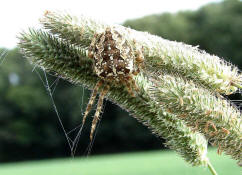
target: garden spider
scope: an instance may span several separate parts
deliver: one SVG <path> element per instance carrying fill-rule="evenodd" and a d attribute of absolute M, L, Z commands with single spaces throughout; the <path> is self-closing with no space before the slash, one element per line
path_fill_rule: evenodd
<path fill-rule="evenodd" d="M 88 57 L 94 60 L 93 68 L 95 73 L 100 79 L 96 84 L 93 90 L 90 98 L 82 121 L 82 125 L 84 125 L 87 116 L 91 109 L 100 88 L 103 86 L 99 98 L 96 111 L 93 118 L 92 123 L 90 135 L 90 139 L 92 142 L 94 132 L 102 109 L 103 101 L 105 96 L 109 90 L 111 84 L 120 85 L 124 85 L 127 89 L 130 95 L 134 97 L 134 90 L 138 90 L 133 76 L 137 75 L 140 71 L 141 66 L 142 68 L 144 58 L 141 49 L 136 49 L 134 52 L 134 49 L 128 41 L 124 39 L 120 33 L 116 31 L 114 27 L 107 27 L 105 31 L 99 34 L 95 34 L 93 39 L 88 50 Z"/>

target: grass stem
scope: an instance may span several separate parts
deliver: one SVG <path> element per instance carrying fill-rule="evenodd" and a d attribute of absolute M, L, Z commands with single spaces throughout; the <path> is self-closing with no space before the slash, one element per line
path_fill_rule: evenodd
<path fill-rule="evenodd" d="M 208 162 L 208 167 L 210 171 L 212 174 L 213 175 L 218 175 L 214 168 L 210 162 Z"/>

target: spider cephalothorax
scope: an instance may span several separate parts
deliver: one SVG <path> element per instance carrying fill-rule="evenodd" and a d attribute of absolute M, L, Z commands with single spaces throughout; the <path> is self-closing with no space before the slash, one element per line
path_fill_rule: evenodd
<path fill-rule="evenodd" d="M 100 93 L 97 109 L 92 123 L 92 127 L 90 137 L 92 141 L 93 134 L 101 111 L 103 100 L 105 96 L 109 89 L 109 84 L 116 85 L 122 85 L 127 88 L 129 93 L 134 96 L 133 89 L 138 90 L 134 80 L 134 76 L 138 74 L 143 63 L 143 55 L 141 49 L 133 48 L 131 44 L 136 45 L 134 40 L 132 44 L 125 39 L 115 28 L 107 27 L 105 31 L 99 34 L 95 34 L 88 51 L 88 57 L 94 59 L 94 63 L 93 68 L 97 76 L 102 79 L 96 84 L 86 109 L 83 119 L 83 125 L 86 118 L 91 109 L 98 91 L 101 86 L 104 85 L 103 89 Z"/>

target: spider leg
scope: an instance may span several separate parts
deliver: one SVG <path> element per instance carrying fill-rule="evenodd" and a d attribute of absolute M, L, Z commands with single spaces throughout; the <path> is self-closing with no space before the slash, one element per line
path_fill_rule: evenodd
<path fill-rule="evenodd" d="M 129 94 L 133 97 L 135 97 L 135 95 L 133 91 L 132 84 L 131 85 L 130 80 L 125 81 L 124 79 L 123 82 L 126 86 Z"/>
<path fill-rule="evenodd" d="M 98 90 L 103 83 L 102 81 L 98 81 L 94 88 L 94 90 L 93 90 L 87 106 L 86 108 L 82 122 L 82 126 L 83 126 L 87 117 L 87 116 L 91 110 L 92 107 L 94 102 L 97 95 Z"/>
<path fill-rule="evenodd" d="M 97 123 L 99 119 L 99 115 L 100 115 L 102 109 L 103 103 L 104 98 L 107 93 L 109 89 L 109 87 L 107 84 L 103 90 L 102 90 L 100 95 L 99 98 L 96 111 L 93 119 L 91 129 L 90 136 L 90 140 L 92 143 L 93 136 Z"/>
<path fill-rule="evenodd" d="M 139 47 L 136 42 L 136 40 L 133 40 L 136 50 L 136 57 L 135 59 L 137 66 L 138 69 L 136 70 L 135 74 L 137 74 L 141 71 L 140 70 L 144 68 L 144 58 L 143 53 L 144 49 L 143 47 Z"/>
<path fill-rule="evenodd" d="M 140 91 L 139 90 L 139 88 L 136 83 L 134 79 L 132 77 L 131 83 L 136 92 Z"/>
<path fill-rule="evenodd" d="M 137 92 L 139 91 L 139 89 L 135 81 L 132 77 L 133 76 L 129 76 L 125 79 L 121 80 L 122 83 L 126 85 L 128 92 L 132 97 L 135 97 L 134 90 Z"/>

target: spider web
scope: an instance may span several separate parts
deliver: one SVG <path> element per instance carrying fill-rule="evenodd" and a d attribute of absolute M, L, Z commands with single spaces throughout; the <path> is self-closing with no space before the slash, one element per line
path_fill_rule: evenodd
<path fill-rule="evenodd" d="M 34 67 L 33 70 L 38 76 L 46 90 L 49 96 L 60 125 L 66 139 L 69 148 L 71 153 L 71 157 L 75 157 L 76 150 L 77 150 L 80 139 L 84 125 L 80 122 L 77 126 L 72 129 L 68 131 L 67 130 L 64 125 L 62 121 L 61 116 L 56 105 L 54 100 L 53 95 L 60 79 L 60 77 L 58 77 L 51 83 L 49 83 L 49 82 L 46 71 L 43 69 L 42 68 L 44 77 L 42 77 L 40 73 L 36 70 L 36 67 Z M 94 142 L 100 123 L 103 113 L 100 114 L 100 119 L 98 122 L 94 135 L 93 139 L 88 145 L 85 152 L 87 156 L 89 156 L 91 152 Z M 81 106 L 83 106 L 84 100 L 84 87 L 82 87 L 82 93 L 81 102 Z M 76 135 L 75 135 L 73 139 L 69 135 L 76 131 L 77 129 L 78 131 Z M 106 104 L 105 102 L 103 106 L 103 111 L 104 111 Z M 82 109 L 81 107 L 80 112 L 82 115 Z M 49 73 L 47 74 L 53 76 L 54 76 Z"/>

